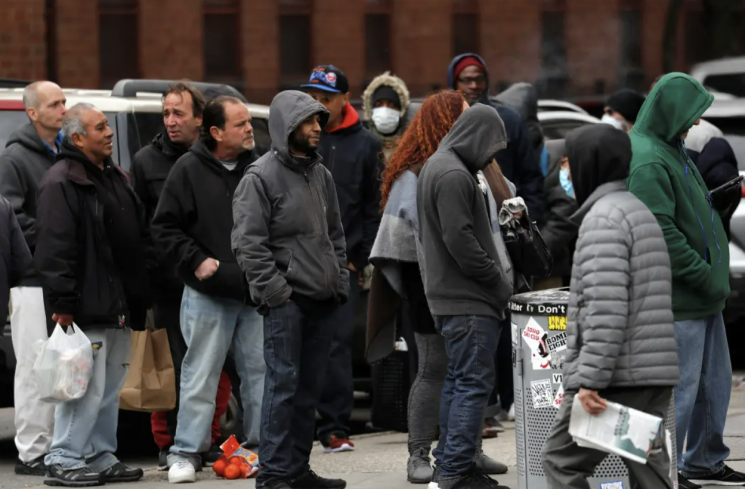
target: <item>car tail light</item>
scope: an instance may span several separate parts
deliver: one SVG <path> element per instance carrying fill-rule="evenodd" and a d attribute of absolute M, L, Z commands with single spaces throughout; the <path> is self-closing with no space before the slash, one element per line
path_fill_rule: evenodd
<path fill-rule="evenodd" d="M 741 194 L 744 199 L 745 197 L 745 185 L 742 185 L 741 183 Z"/>

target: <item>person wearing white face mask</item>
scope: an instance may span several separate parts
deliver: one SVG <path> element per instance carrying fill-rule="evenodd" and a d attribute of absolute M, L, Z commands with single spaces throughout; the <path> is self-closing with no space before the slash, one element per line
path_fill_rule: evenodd
<path fill-rule="evenodd" d="M 629 133 L 633 127 L 639 112 L 645 100 L 644 95 L 631 89 L 623 89 L 609 96 L 600 122 L 609 124 L 619 129 Z"/>
<path fill-rule="evenodd" d="M 387 163 L 398 144 L 398 140 L 408 125 L 413 116 L 414 108 L 411 104 L 409 92 L 404 81 L 386 72 L 372 80 L 363 94 L 364 110 L 369 129 L 381 140 L 384 146 L 384 155 Z"/>

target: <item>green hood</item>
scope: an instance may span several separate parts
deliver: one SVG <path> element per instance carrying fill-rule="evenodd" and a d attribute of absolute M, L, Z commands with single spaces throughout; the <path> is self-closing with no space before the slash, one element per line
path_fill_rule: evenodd
<path fill-rule="evenodd" d="M 647 98 L 641 109 L 634 127 L 633 131 L 643 135 L 655 137 L 677 147 L 678 136 L 689 130 L 711 105 L 714 98 L 700 83 L 688 75 L 681 73 L 671 73 L 664 76 L 656 85 Z"/>

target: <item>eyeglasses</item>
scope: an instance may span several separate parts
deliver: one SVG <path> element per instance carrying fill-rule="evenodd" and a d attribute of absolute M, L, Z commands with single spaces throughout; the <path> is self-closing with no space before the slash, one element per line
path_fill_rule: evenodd
<path fill-rule="evenodd" d="M 458 82 L 465 85 L 471 85 L 473 84 L 482 85 L 486 83 L 486 77 L 484 76 L 479 76 L 477 77 L 468 77 L 458 78 Z"/>

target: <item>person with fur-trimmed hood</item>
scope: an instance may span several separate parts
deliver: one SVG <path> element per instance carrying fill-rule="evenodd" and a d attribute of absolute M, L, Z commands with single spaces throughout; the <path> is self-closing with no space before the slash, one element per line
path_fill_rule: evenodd
<path fill-rule="evenodd" d="M 384 146 L 384 152 L 386 163 L 390 159 L 397 146 L 397 142 L 411 121 L 415 112 L 408 89 L 404 81 L 387 71 L 372 80 L 363 94 L 364 114 L 371 132 L 380 138 Z"/>

